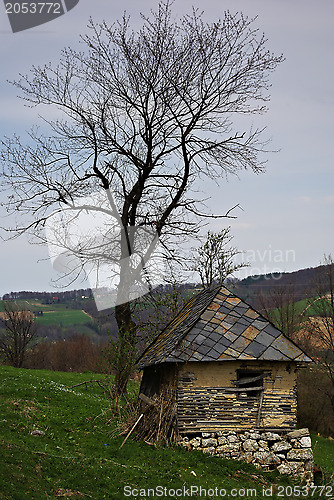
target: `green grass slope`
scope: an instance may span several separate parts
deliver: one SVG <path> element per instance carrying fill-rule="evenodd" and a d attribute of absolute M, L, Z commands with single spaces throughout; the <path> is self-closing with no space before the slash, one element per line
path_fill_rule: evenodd
<path fill-rule="evenodd" d="M 223 489 L 232 498 L 267 498 L 273 486 L 271 498 L 291 498 L 291 488 L 289 496 L 279 495 L 278 484 L 283 488 L 294 486 L 294 482 L 276 473 L 264 473 L 252 466 L 236 461 L 230 461 L 175 447 L 166 449 L 136 442 L 129 438 L 121 450 L 122 437 L 112 438 L 116 421 L 110 400 L 106 399 L 96 384 L 71 388 L 75 384 L 103 375 L 65 373 L 18 369 L 0 366 L 0 403 L 1 441 L 0 500 L 51 499 L 61 498 L 80 499 L 91 498 L 95 500 L 104 499 L 116 500 L 127 498 L 145 499 L 154 497 L 147 488 L 166 487 L 167 498 L 188 498 L 189 487 L 213 490 L 205 498 L 216 498 L 212 493 Z M 318 442 L 319 455 L 324 445 L 334 445 L 325 439 L 325 443 Z M 129 384 L 129 393 L 135 395 L 137 384 Z M 42 431 L 43 435 L 32 435 L 32 431 Z M 327 465 L 334 466 L 330 459 L 324 458 Z M 180 495 L 181 488 L 187 489 L 185 493 Z M 265 488 L 267 496 L 262 495 Z"/>
<path fill-rule="evenodd" d="M 66 327 L 76 325 L 88 324 L 92 322 L 91 318 L 83 311 L 79 310 L 63 309 L 64 310 L 50 311 L 44 312 L 42 316 L 36 317 L 37 323 L 47 326 L 52 325 L 58 325 L 62 327 Z"/>
<path fill-rule="evenodd" d="M 43 311 L 43 316 L 36 316 L 36 322 L 46 326 L 53 325 L 57 325 L 63 327 L 88 324 L 92 323 L 92 320 L 90 316 L 82 310 L 78 309 L 72 309 L 70 304 L 55 303 L 53 304 L 42 304 L 39 302 L 32 299 L 30 300 L 18 300 L 17 303 L 19 307 L 33 311 Z M 4 310 L 3 301 L 0 301 L 0 312 Z"/>

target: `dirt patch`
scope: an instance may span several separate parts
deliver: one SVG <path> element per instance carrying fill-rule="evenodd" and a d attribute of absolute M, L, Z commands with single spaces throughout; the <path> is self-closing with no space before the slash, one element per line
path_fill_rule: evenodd
<path fill-rule="evenodd" d="M 93 319 L 93 317 L 85 311 L 83 310 L 81 311 L 91 319 Z"/>

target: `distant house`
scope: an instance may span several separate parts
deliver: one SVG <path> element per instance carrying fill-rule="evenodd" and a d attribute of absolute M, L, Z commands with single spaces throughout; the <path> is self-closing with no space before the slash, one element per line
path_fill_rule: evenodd
<path fill-rule="evenodd" d="M 151 398 L 169 386 L 174 385 L 177 406 L 178 433 L 186 435 L 232 430 L 257 429 L 275 431 L 290 431 L 296 427 L 297 404 L 296 393 L 296 372 L 301 365 L 312 361 L 305 353 L 279 330 L 251 307 L 224 286 L 206 289 L 192 298 L 175 318 L 144 352 L 138 362 L 138 367 L 143 370 L 141 393 Z"/>
<path fill-rule="evenodd" d="M 35 317 L 39 317 L 43 316 L 43 310 L 38 310 L 40 311 L 33 311 L 33 313 Z"/>

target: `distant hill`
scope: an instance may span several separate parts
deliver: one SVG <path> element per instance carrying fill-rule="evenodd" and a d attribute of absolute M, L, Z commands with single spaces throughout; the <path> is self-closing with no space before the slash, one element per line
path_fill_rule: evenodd
<path fill-rule="evenodd" d="M 269 294 L 280 289 L 293 290 L 293 294 L 296 301 L 298 301 L 315 296 L 317 294 L 316 289 L 316 284 L 325 271 L 326 266 L 322 265 L 316 267 L 303 269 L 297 271 L 286 273 L 276 273 L 252 276 L 236 282 L 233 287 L 234 291 L 244 300 L 256 308 L 260 308 L 259 296 Z"/>
<path fill-rule="evenodd" d="M 3 295 L 3 300 L 37 300 L 41 301 L 45 304 L 58 303 L 63 303 L 80 300 L 84 298 L 92 298 L 93 295 L 90 289 L 78 289 L 80 290 L 60 291 L 60 290 L 51 292 L 29 291 L 10 292 Z"/>

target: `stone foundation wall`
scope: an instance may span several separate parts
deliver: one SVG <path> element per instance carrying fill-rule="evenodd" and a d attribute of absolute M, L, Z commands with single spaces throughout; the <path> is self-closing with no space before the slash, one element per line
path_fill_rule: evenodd
<path fill-rule="evenodd" d="M 248 463 L 252 463 L 262 468 L 267 471 L 276 469 L 282 474 L 288 474 L 299 477 L 308 483 L 313 482 L 313 454 L 311 446 L 311 441 L 308 429 L 302 429 L 289 432 L 278 433 L 261 430 L 235 431 L 221 431 L 181 437 L 179 444 L 190 449 L 197 449 L 216 456 L 227 458 L 243 460 Z"/>

